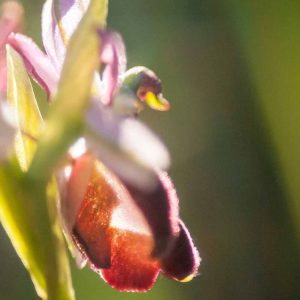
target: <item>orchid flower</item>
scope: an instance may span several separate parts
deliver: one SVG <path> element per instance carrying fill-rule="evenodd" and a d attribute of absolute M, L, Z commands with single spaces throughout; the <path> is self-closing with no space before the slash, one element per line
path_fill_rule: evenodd
<path fill-rule="evenodd" d="M 186 281 L 193 278 L 197 273 L 200 262 L 200 258 L 187 229 L 179 217 L 177 195 L 171 180 L 165 171 L 169 165 L 169 154 L 160 140 L 144 125 L 134 117 L 145 104 L 155 109 L 164 111 L 169 109 L 169 103 L 162 96 L 161 83 L 155 73 L 144 67 L 136 67 L 126 71 L 126 57 L 124 44 L 119 34 L 98 27 L 98 32 L 101 43 L 99 58 L 105 66 L 103 73 L 96 73 L 89 107 L 86 113 L 86 129 L 82 146 L 73 146 L 81 149 L 81 153 L 76 155 L 70 150 L 73 161 L 64 179 L 61 198 L 62 217 L 68 234 L 74 242 L 82 258 L 113 287 L 125 291 L 144 291 L 150 289 L 161 270 L 166 276 L 181 281 Z M 29 73 L 47 92 L 50 100 L 55 93 L 64 61 L 69 40 L 89 4 L 89 0 L 47 0 L 44 5 L 42 19 L 42 35 L 46 54 L 36 46 L 32 40 L 20 34 L 11 34 L 8 42 L 22 57 Z"/>

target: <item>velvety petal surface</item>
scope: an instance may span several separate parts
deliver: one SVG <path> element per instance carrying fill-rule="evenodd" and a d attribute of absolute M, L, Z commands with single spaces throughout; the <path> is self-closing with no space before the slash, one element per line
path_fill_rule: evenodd
<path fill-rule="evenodd" d="M 50 95 L 55 91 L 58 80 L 58 73 L 57 73 L 48 57 L 43 53 L 33 41 L 33 40 L 21 34 L 11 34 L 8 39 L 8 43 L 21 55 L 24 61 L 27 70 L 31 75 L 41 86 L 46 92 Z"/>
<path fill-rule="evenodd" d="M 78 247 L 87 258 L 92 266 L 97 269 L 102 268 L 109 268 L 111 263 L 111 246 L 109 228 L 113 210 L 118 203 L 118 196 L 109 182 L 108 173 L 100 163 L 95 162 L 92 171 L 82 203 L 77 215 L 73 229 L 73 237 Z M 73 173 L 70 179 L 75 178 L 77 174 Z"/>
<path fill-rule="evenodd" d="M 170 251 L 173 246 L 173 244 L 179 233 L 178 198 L 173 184 L 166 172 L 159 171 L 157 174 L 159 181 L 158 185 L 153 191 L 141 190 L 129 185 L 126 186 L 132 197 L 144 215 L 150 227 L 155 240 L 154 247 L 152 254 L 153 257 L 158 257 L 166 255 Z"/>
<path fill-rule="evenodd" d="M 74 240 L 84 256 L 88 259 L 91 266 L 96 269 L 105 268 L 110 268 L 111 228 L 115 228 L 115 230 L 125 230 L 147 235 L 151 238 L 151 232 L 147 223 L 143 215 L 123 185 L 104 165 L 97 161 L 88 153 L 75 160 L 69 180 L 67 191 L 67 195 L 62 206 L 66 208 L 63 211 L 65 220 L 69 225 L 69 227 L 72 232 Z"/>
<path fill-rule="evenodd" d="M 72 229 L 72 234 L 76 245 L 83 257 L 87 259 L 89 264 L 96 272 L 100 272 L 104 279 L 113 287 L 119 290 L 128 291 L 146 291 L 152 286 L 159 272 L 159 268 L 158 261 L 152 257 L 152 253 L 155 242 L 148 224 L 144 216 L 144 212 L 140 210 L 136 203 L 121 182 L 102 164 L 98 161 L 94 161 L 87 186 L 84 190 L 84 195 Z M 77 189 L 80 184 L 82 174 L 87 175 L 86 171 L 89 169 L 90 163 L 89 159 L 93 157 L 86 153 L 75 161 L 68 185 L 68 206 L 72 205 L 72 198 L 75 197 L 75 203 L 78 195 L 82 195 L 82 192 Z"/>
<path fill-rule="evenodd" d="M 101 270 L 101 274 L 105 281 L 114 288 L 115 288 L 121 291 L 132 291 L 141 292 L 149 290 L 153 285 L 159 272 L 158 262 L 151 257 L 152 241 L 149 236 L 130 231 L 111 229 L 111 266 L 109 269 Z"/>
<path fill-rule="evenodd" d="M 193 277 L 197 275 L 198 270 L 201 260 L 198 252 L 187 229 L 182 221 L 180 221 L 180 233 L 170 254 L 164 258 L 161 262 L 161 268 L 164 273 L 168 276 L 174 279 L 185 282 L 190 281 Z"/>

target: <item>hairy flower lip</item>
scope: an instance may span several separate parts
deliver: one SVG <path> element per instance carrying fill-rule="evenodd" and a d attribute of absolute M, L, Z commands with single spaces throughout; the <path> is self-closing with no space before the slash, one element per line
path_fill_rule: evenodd
<path fill-rule="evenodd" d="M 129 186 L 122 183 L 115 176 L 111 177 L 109 170 L 101 167 L 102 173 L 95 172 L 97 177 L 106 179 L 89 180 L 89 188 L 85 192 L 85 196 L 73 227 L 71 225 L 73 238 L 84 260 L 87 260 L 92 269 L 101 273 L 103 277 L 111 286 L 123 291 L 145 291 L 151 288 L 159 272 L 162 271 L 166 276 L 179 281 L 186 282 L 196 276 L 200 262 L 200 258 L 187 229 L 178 216 L 178 201 L 175 189 L 168 175 L 164 172 L 159 172 L 159 176 L 162 183 L 161 187 L 164 191 L 169 206 L 165 212 L 160 204 L 164 203 L 161 198 L 156 199 L 158 193 L 150 194 L 139 194 L 133 191 Z M 102 209 L 98 212 L 107 216 L 112 216 L 114 211 L 118 206 L 118 201 L 122 202 L 129 196 L 135 207 L 127 211 L 128 216 L 124 224 L 131 219 L 130 214 L 137 210 L 141 213 L 150 226 L 152 236 L 143 235 L 137 223 L 134 227 L 119 227 L 119 223 L 112 222 L 111 217 L 104 222 L 102 218 L 95 217 L 94 207 L 101 205 Z M 78 172 L 81 164 L 85 165 L 86 158 L 90 156 L 86 154 L 76 160 L 77 167 L 73 168 L 68 187 L 69 195 L 74 194 L 75 196 L 68 197 L 69 201 L 73 201 L 78 194 L 76 181 L 81 182 L 82 173 Z M 166 231 L 162 225 L 166 215 L 173 226 Z M 159 249 L 161 240 L 164 236 L 164 231 L 167 235 L 163 245 L 164 249 Z M 138 253 L 144 257 L 142 262 L 137 257 Z M 140 272 L 148 275 L 137 277 Z M 97 187 L 100 183 L 100 195 Z M 126 217 L 123 212 L 121 218 Z M 154 244 L 149 241 L 153 238 Z M 142 244 L 137 241 L 144 240 Z M 123 194 L 127 190 L 125 198 Z M 109 190 L 107 199 L 107 189 Z M 123 228 L 132 228 L 126 230 Z"/>
<path fill-rule="evenodd" d="M 122 193 L 126 190 L 126 198 L 130 200 L 139 211 L 141 211 L 153 234 L 155 239 L 155 246 L 151 255 L 154 257 L 162 256 L 168 253 L 179 233 L 178 216 L 178 200 L 174 186 L 166 173 L 157 170 L 156 175 L 157 183 L 155 188 L 150 190 L 132 185 L 120 180 L 114 175 L 106 175 L 110 178 L 109 182 L 116 181 L 115 187 L 122 186 L 118 193 Z M 68 181 L 68 190 L 66 200 L 62 202 L 62 210 L 68 231 L 72 232 L 76 217 L 80 209 L 83 197 L 91 175 L 93 163 L 97 160 L 92 154 L 87 152 L 74 161 L 71 175 Z M 107 170 L 106 174 L 113 174 Z"/>

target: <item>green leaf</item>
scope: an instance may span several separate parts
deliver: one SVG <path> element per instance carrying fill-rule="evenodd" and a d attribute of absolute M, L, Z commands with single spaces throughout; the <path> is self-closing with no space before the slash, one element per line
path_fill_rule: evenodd
<path fill-rule="evenodd" d="M 107 0 L 92 0 L 88 9 L 75 32 L 71 38 L 68 47 L 66 57 L 58 87 L 57 93 L 53 100 L 53 104 L 49 112 L 46 122 L 45 130 L 39 142 L 36 154 L 33 160 L 30 172 L 31 176 L 36 177 L 40 177 L 42 173 L 45 177 L 49 177 L 54 168 L 63 157 L 70 146 L 80 135 L 83 127 L 84 114 L 90 99 L 92 83 L 94 78 L 95 71 L 99 68 L 100 60 L 99 62 L 100 39 L 97 30 L 105 26 L 107 13 Z"/>
<path fill-rule="evenodd" d="M 36 245 L 35 238 L 32 233 L 32 229 L 33 221 L 30 225 L 28 221 L 28 217 L 27 213 L 31 206 L 31 202 L 27 203 L 27 201 L 19 201 L 20 197 L 20 188 L 18 187 L 20 178 L 22 175 L 20 169 L 6 166 L 2 166 L 0 170 L 0 184 L 1 188 L 0 193 L 0 214 L 1 222 L 15 249 L 25 266 L 30 272 L 38 294 L 43 298 L 45 298 L 46 283 L 43 274 L 41 264 L 41 255 L 38 249 L 33 249 Z M 34 214 L 32 210 L 29 214 Z"/>
<path fill-rule="evenodd" d="M 37 139 L 40 134 L 43 122 L 32 88 L 30 80 L 28 76 L 22 59 L 18 53 L 9 46 L 7 47 L 8 84 L 8 101 L 11 103 L 15 110 L 18 129 L 15 144 L 16 152 L 21 168 L 25 171 L 27 170 L 30 164 L 36 148 L 36 143 L 33 139 Z"/>
<path fill-rule="evenodd" d="M 72 286 L 65 244 L 59 224 L 57 213 L 57 189 L 53 181 L 48 187 L 40 182 L 35 182 L 29 179 L 26 173 L 22 172 L 17 162 L 15 161 L 0 167 L 0 216 L 1 222 L 22 262 L 29 272 L 38 294 L 42 299 L 63 299 L 70 300 L 74 299 L 74 294 Z"/>

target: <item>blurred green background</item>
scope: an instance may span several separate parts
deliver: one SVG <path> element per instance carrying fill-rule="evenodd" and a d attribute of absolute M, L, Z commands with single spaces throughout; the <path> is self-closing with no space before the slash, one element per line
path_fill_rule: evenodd
<path fill-rule="evenodd" d="M 181 201 L 181 214 L 192 234 L 203 259 L 199 276 L 191 282 L 184 284 L 169 280 L 161 276 L 151 292 L 144 294 L 120 293 L 111 289 L 94 273 L 87 268 L 81 271 L 73 265 L 73 276 L 77 299 L 138 299 L 173 300 L 190 299 L 221 300 L 300 299 L 300 60 L 300 1 L 284 0 L 163 0 L 111 0 L 108 25 L 123 34 L 127 48 L 129 67 L 136 65 L 145 65 L 157 72 L 163 81 L 164 95 L 172 103 L 172 110 L 167 114 L 147 111 L 141 116 L 163 139 L 169 148 L 173 159 L 171 174 L 175 182 Z M 2 228 L 0 234 L 0 299 L 37 299 L 29 277 L 15 253 Z M 40 13 L 43 0 L 23 0 L 26 16 L 26 33 L 34 38 L 41 46 L 40 31 Z"/>

